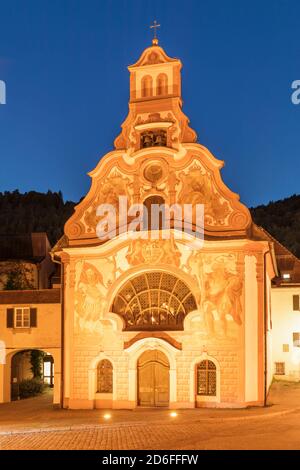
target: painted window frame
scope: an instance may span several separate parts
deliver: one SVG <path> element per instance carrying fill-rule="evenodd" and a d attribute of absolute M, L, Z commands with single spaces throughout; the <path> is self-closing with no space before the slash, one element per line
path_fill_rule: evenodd
<path fill-rule="evenodd" d="M 206 406 L 209 404 L 217 404 L 221 403 L 221 370 L 220 365 L 218 361 L 215 357 L 210 355 L 205 352 L 200 356 L 196 357 L 191 363 L 190 374 L 190 402 L 197 407 Z M 216 367 L 216 396 L 208 395 L 197 395 L 197 365 L 204 360 L 208 360 L 214 363 Z"/>
<path fill-rule="evenodd" d="M 21 329 L 31 328 L 30 313 L 30 307 L 26 306 L 22 307 L 17 306 L 19 307 L 14 307 L 14 328 Z M 18 315 L 18 310 L 21 311 L 21 324 L 18 324 L 19 321 L 17 317 Z M 25 323 L 24 316 L 26 310 L 27 317 L 27 321 Z"/>
<path fill-rule="evenodd" d="M 204 397 L 214 399 L 212 398 L 216 399 L 217 395 L 217 369 L 215 363 L 209 359 L 203 359 L 202 361 L 196 364 L 196 393 L 197 397 Z M 214 373 L 214 379 L 213 381 L 215 389 L 214 393 L 198 393 L 200 388 L 200 376 L 199 371 L 201 370 L 206 373 L 205 374 L 205 387 L 206 391 L 208 390 L 210 386 L 210 382 L 212 379 L 210 378 L 211 374 L 209 373 Z M 205 368 L 201 369 L 200 365 L 204 363 L 205 363 Z M 213 364 L 213 368 L 209 368 L 209 364 Z"/>

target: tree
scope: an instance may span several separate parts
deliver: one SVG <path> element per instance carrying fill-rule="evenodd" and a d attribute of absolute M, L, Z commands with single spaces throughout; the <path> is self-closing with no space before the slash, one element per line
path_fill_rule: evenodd
<path fill-rule="evenodd" d="M 24 290 L 33 289 L 34 287 L 32 283 L 28 280 L 28 277 L 29 269 L 21 263 L 15 263 L 14 267 L 12 269 L 8 274 L 7 280 L 4 286 L 4 290 Z"/>
<path fill-rule="evenodd" d="M 38 350 L 32 350 L 31 353 L 30 359 L 31 369 L 33 376 L 33 378 L 36 378 L 41 379 L 43 375 L 43 359 L 46 354 L 42 351 Z"/>

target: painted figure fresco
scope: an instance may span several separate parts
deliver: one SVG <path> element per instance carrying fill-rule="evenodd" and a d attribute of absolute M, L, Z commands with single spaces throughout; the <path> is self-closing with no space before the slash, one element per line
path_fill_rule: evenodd
<path fill-rule="evenodd" d="M 243 284 L 239 275 L 236 271 L 236 260 L 233 254 L 213 256 L 199 252 L 195 252 L 190 257 L 188 261 L 189 271 L 193 273 L 199 284 L 201 295 L 201 303 L 205 328 L 209 337 L 219 335 L 226 337 L 228 332 L 228 320 L 231 319 L 236 324 L 240 326 L 242 323 L 242 306 L 241 299 Z"/>
<path fill-rule="evenodd" d="M 242 313 L 241 294 L 243 285 L 239 275 L 231 272 L 227 268 L 224 260 L 219 260 L 221 261 L 214 262 L 211 267 L 212 271 L 205 274 L 203 307 L 206 325 L 209 334 L 214 336 L 215 332 L 214 319 L 213 311 L 216 310 L 218 314 L 221 328 L 221 334 L 225 336 L 227 335 L 227 315 L 231 316 L 236 324 L 241 325 L 242 323 L 241 317 Z"/>
<path fill-rule="evenodd" d="M 98 271 L 94 265 L 84 262 L 79 275 L 79 279 L 76 291 L 75 305 L 76 313 L 76 322 L 77 330 L 87 330 L 91 332 L 100 328 L 100 324 L 99 321 L 103 318 L 103 314 L 107 303 L 107 290 L 112 281 L 111 279 L 106 279 L 106 283 L 104 280 L 104 276 Z"/>

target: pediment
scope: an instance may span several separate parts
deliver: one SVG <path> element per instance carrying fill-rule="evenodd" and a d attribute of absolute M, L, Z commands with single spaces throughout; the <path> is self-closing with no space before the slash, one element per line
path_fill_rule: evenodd
<path fill-rule="evenodd" d="M 178 59 L 172 58 L 167 55 L 164 50 L 164 49 L 159 46 L 152 46 L 144 50 L 138 61 L 134 64 L 128 67 L 129 69 L 138 67 L 145 66 L 160 64 L 172 62 L 180 62 Z"/>

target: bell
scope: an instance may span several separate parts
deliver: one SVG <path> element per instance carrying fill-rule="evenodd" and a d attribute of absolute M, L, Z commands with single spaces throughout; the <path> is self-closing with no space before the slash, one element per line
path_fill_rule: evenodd
<path fill-rule="evenodd" d="M 161 146 L 163 141 L 162 138 L 162 137 L 159 133 L 156 137 L 155 144 L 157 146 Z"/>
<path fill-rule="evenodd" d="M 143 143 L 143 147 L 150 147 L 152 144 L 152 140 L 149 134 L 148 133 L 145 137 L 144 135 Z"/>

